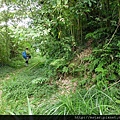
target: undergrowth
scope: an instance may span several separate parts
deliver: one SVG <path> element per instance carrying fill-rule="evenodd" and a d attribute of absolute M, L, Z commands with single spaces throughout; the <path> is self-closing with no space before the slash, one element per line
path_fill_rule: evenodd
<path fill-rule="evenodd" d="M 0 111 L 1 114 L 8 114 L 12 113 L 17 114 L 28 114 L 26 98 L 28 96 L 29 99 L 32 100 L 35 105 L 41 101 L 45 99 L 48 99 L 53 94 L 57 91 L 57 86 L 54 81 L 50 82 L 50 79 L 49 74 L 47 74 L 48 71 L 44 72 L 45 69 L 48 70 L 46 69 L 50 70 L 49 69 L 44 67 L 44 65 L 42 62 L 42 58 L 40 63 L 39 61 L 39 65 L 37 64 L 36 64 L 31 67 L 31 64 L 29 67 L 25 67 L 20 70 L 22 71 L 19 71 L 14 74 L 15 71 L 13 71 L 13 73 L 7 81 L 5 80 L 2 85 L 3 86 L 2 89 L 3 93 L 2 94 L 2 101 L 3 101 L 1 105 L 3 106 L 1 110 Z M 34 66 L 34 70 L 33 68 Z"/>
<path fill-rule="evenodd" d="M 39 115 L 37 114 L 48 115 L 88 115 L 86 114 L 93 115 L 111 115 L 116 114 L 117 116 L 120 112 L 119 104 L 120 106 L 120 96 L 119 98 L 120 93 L 119 89 L 120 89 L 119 81 L 120 75 L 120 66 L 119 61 L 120 57 L 119 55 L 120 43 L 116 39 L 116 45 L 112 44 L 108 46 L 100 46 L 94 49 L 91 55 L 83 58 L 84 59 L 78 59 L 76 62 L 72 61 L 68 61 L 63 58 L 53 59 L 42 57 L 37 57 L 29 62 L 31 63 L 28 68 L 23 67 L 20 71 L 15 74 L 10 74 L 10 79 L 3 82 L 2 106 L 4 106 L 0 110 L 0 114 L 29 114 L 27 110 L 32 111 L 32 114 Z M 59 94 L 58 90 L 59 86 L 56 83 L 60 76 L 64 78 L 67 76 L 72 76 L 74 82 L 77 82 L 76 92 L 70 94 L 64 95 Z M 8 67 L 9 70 L 1 71 L 0 75 L 4 78 L 7 73 L 12 69 Z M 55 96 L 54 100 L 51 102 L 53 96 Z M 115 47 L 117 45 L 116 49 L 111 49 Z"/>
<path fill-rule="evenodd" d="M 96 86 L 92 86 L 89 90 L 81 89 L 78 92 L 78 90 L 73 94 L 66 96 L 61 96 L 60 95 L 59 100 L 56 104 L 48 105 L 47 108 L 45 104 L 44 106 L 43 113 L 47 115 L 114 115 L 114 114 L 118 115 L 120 111 L 119 106 L 119 105 L 115 100 L 113 94 L 111 94 L 111 90 L 107 91 L 102 91 L 97 89 Z M 118 89 L 117 90 L 118 92 Z"/>

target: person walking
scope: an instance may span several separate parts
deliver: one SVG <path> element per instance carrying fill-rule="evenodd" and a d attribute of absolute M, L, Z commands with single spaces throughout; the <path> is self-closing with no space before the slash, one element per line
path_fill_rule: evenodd
<path fill-rule="evenodd" d="M 26 50 L 22 53 L 22 55 L 25 60 L 26 66 L 28 66 L 29 60 L 31 57 L 30 52 L 27 46 Z"/>

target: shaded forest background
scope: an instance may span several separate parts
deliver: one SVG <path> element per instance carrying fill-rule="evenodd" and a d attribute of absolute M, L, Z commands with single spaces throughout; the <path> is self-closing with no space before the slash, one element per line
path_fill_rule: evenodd
<path fill-rule="evenodd" d="M 50 83 L 51 80 L 56 81 L 63 79 L 72 77 L 72 81 L 77 81 L 78 85 L 77 91 L 81 88 L 88 90 L 92 85 L 96 85 L 96 89 L 102 91 L 101 93 L 103 94 L 103 90 L 110 88 L 114 89 L 116 93 L 112 93 L 111 91 L 106 91 L 110 94 L 117 99 L 117 104 L 120 104 L 120 99 L 112 94 L 116 95 L 120 94 L 119 88 L 120 88 L 119 82 L 120 76 L 120 0 L 55 0 L 28 0 L 24 1 L 20 0 L 9 0 L 3 1 L 1 0 L 0 3 L 1 8 L 0 11 L 0 62 L 1 70 L 3 66 L 9 66 L 17 69 L 24 67 L 23 59 L 21 55 L 22 51 L 24 51 L 26 47 L 29 47 L 33 59 L 36 58 L 35 65 L 32 66 L 37 69 L 35 74 L 43 76 L 41 78 L 34 80 L 38 83 Z M 75 108 L 69 108 L 67 105 L 68 110 L 65 114 L 74 114 L 79 109 Z M 117 106 L 109 109 L 114 113 L 119 114 L 120 110 Z M 94 111 L 87 111 L 80 114 L 86 114 Z M 52 111 L 45 114 L 56 113 Z M 82 53 L 87 55 L 83 57 L 81 55 Z M 76 92 L 75 97 L 78 98 L 78 94 Z M 109 110 L 104 111 L 108 115 Z M 36 54 L 36 49 L 40 51 Z M 73 99 L 72 98 L 73 103 L 77 103 Z M 89 53 L 84 52 L 87 49 Z M 63 107 L 59 109 L 57 110 L 65 109 Z M 100 108 L 100 112 L 104 107 Z M 36 110 L 36 114 L 40 113 Z M 60 114 L 64 114 L 65 113 L 61 113 L 57 112 Z"/>

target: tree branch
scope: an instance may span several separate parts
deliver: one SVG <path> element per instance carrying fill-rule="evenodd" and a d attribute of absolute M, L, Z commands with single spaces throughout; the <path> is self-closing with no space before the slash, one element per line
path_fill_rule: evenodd
<path fill-rule="evenodd" d="M 120 83 L 120 80 L 114 83 L 110 86 L 109 87 L 104 89 L 104 91 L 108 89 L 117 84 Z"/>
<path fill-rule="evenodd" d="M 104 47 L 104 50 L 111 42 L 114 37 L 120 25 L 119 21 L 118 24 L 111 38 L 110 39 L 108 43 L 106 44 L 106 46 Z M 120 21 L 120 20 L 119 20 Z"/>

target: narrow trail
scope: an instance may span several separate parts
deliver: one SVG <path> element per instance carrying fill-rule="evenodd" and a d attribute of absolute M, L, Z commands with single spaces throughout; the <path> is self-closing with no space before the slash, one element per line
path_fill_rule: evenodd
<path fill-rule="evenodd" d="M 11 76 L 15 76 L 16 75 L 22 71 L 23 73 L 23 71 L 27 71 L 33 68 L 35 66 L 33 65 L 32 67 L 30 66 L 31 67 L 27 66 L 28 67 L 25 66 L 21 68 L 18 69 L 18 68 L 12 71 L 8 71 L 10 72 L 5 74 L 7 75 L 3 76 L 5 77 L 0 78 L 0 89 L 1 87 L 2 82 L 6 82 L 4 81 L 11 79 Z M 36 64 L 35 63 L 35 65 L 36 65 Z"/>
<path fill-rule="evenodd" d="M 58 97 L 62 95 L 69 95 L 70 93 L 74 93 L 76 91 L 77 83 L 75 80 L 74 82 L 72 81 L 73 77 L 72 76 L 68 76 L 66 77 L 60 78 L 57 82 L 56 80 L 57 87 L 58 85 L 58 90 L 55 94 L 51 95 L 52 96 L 48 99 L 44 98 L 46 99 L 41 99 L 38 104 L 40 107 L 43 104 L 50 105 L 48 104 L 53 104 L 57 102 L 58 102 L 59 98 Z M 2 105 L 2 98 L 1 100 L 2 92 L 2 86 L 3 82 L 8 81 L 6 80 L 11 80 L 13 76 L 17 76 L 17 74 L 18 74 L 25 71 L 25 72 L 30 70 L 33 69 L 34 69 L 35 65 L 39 64 L 37 63 L 35 64 L 34 64 L 30 66 L 26 67 L 22 67 L 22 68 L 16 70 L 10 71 L 6 74 L 5 75 L 4 77 L 0 78 L 0 108 Z M 75 57 L 73 61 L 70 61 L 74 63 L 82 64 L 83 58 L 90 55 L 92 53 L 92 49 L 93 48 L 89 47 L 88 48 L 83 50 L 83 52 L 82 52 L 76 56 L 76 59 Z M 34 98 L 30 98 L 29 97 L 31 104 Z M 33 105 L 32 107 L 34 107 Z"/>
<path fill-rule="evenodd" d="M 4 76 L 5 77 L 0 78 L 0 103 L 2 103 L 2 97 L 1 99 L 2 95 L 2 86 L 3 82 L 4 82 L 11 79 L 11 77 L 12 77 L 24 70 L 26 70 L 26 67 L 21 68 L 16 70 L 13 70 L 11 73 L 11 71 Z"/>

